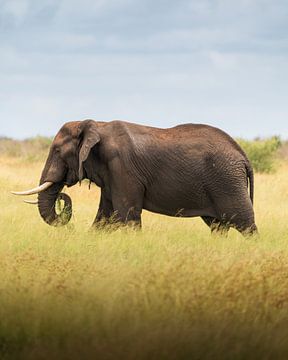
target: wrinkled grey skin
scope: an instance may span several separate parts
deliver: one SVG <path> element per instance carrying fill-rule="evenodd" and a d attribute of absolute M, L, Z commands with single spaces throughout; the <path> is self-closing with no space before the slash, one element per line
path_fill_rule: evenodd
<path fill-rule="evenodd" d="M 109 223 L 111 216 L 120 223 L 141 225 L 141 215 L 142 209 L 171 216 L 193 217 L 200 216 L 213 231 L 226 232 L 231 225 L 244 234 L 251 234 L 257 231 L 254 219 L 253 204 L 253 170 L 244 152 L 232 138 L 219 129 L 205 125 L 186 124 L 167 129 L 154 128 L 121 121 L 103 122 L 96 122 L 92 120 L 87 120 L 67 123 L 61 128 L 54 140 L 40 180 L 40 185 L 49 180 L 55 185 L 38 195 L 40 214 L 47 223 L 57 225 L 68 222 L 60 218 L 55 212 L 55 202 L 65 184 L 70 187 L 83 179 L 89 179 L 101 188 L 101 197 L 98 211 L 94 224 L 104 226 Z M 247 187 L 250 182 L 250 197 Z"/>

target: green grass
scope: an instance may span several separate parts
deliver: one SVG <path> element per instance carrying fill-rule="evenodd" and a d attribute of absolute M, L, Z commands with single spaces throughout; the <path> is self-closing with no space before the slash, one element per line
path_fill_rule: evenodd
<path fill-rule="evenodd" d="M 275 136 L 270 138 L 264 139 L 258 139 L 251 141 L 240 139 L 238 141 L 240 145 L 245 152 L 249 159 L 255 171 L 261 173 L 270 173 L 276 170 L 277 161 L 276 161 L 278 153 L 282 146 L 281 141 L 279 137 Z"/>
<path fill-rule="evenodd" d="M 15 140 L 8 138 L 0 138 L 0 156 L 4 156 L 12 158 L 19 158 L 23 161 L 27 163 L 28 162 L 42 161 L 44 162 L 52 142 L 52 138 L 40 136 L 36 136 L 36 137 L 24 140 Z"/>
<path fill-rule="evenodd" d="M 288 167 L 283 163 L 275 174 L 257 174 L 255 207 L 260 234 L 259 238 L 246 239 L 232 229 L 227 238 L 211 237 L 209 230 L 200 219 L 176 219 L 144 212 L 142 232 L 119 229 L 115 232 L 90 232 L 89 228 L 95 216 L 99 200 L 99 193 L 95 186 L 89 191 L 87 186 L 76 186 L 68 191 L 73 200 L 74 212 L 72 221 L 66 228 L 51 228 L 42 221 L 36 208 L 22 203 L 20 198 L 8 194 L 11 189 L 17 190 L 37 184 L 42 166 L 41 162 L 23 163 L 18 158 L 2 157 L 0 161 L 0 202 L 0 359 L 117 359 L 287 359 L 288 355 L 288 237 L 287 229 L 288 199 L 287 185 Z"/>

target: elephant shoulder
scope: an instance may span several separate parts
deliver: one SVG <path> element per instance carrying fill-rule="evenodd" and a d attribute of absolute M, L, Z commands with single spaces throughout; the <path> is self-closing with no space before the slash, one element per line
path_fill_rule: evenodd
<path fill-rule="evenodd" d="M 105 128 L 101 130 L 100 138 L 101 138 L 99 146 L 100 150 L 100 156 L 104 162 L 109 162 L 118 157 L 123 157 L 123 152 L 127 152 L 131 147 L 131 136 L 124 122 L 116 120 L 115 121 L 109 122 Z"/>

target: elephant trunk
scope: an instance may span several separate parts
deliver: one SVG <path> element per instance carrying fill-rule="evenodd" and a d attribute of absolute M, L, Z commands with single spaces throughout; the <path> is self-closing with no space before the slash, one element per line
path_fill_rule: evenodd
<path fill-rule="evenodd" d="M 50 225 L 55 226 L 59 226 L 66 225 L 70 221 L 72 214 L 72 201 L 68 195 L 60 192 L 64 186 L 60 183 L 55 183 L 46 190 L 38 194 L 38 206 L 39 212 L 44 221 Z M 61 200 L 64 201 L 64 205 L 63 209 L 61 209 Z M 59 207 L 59 209 L 56 208 Z"/>

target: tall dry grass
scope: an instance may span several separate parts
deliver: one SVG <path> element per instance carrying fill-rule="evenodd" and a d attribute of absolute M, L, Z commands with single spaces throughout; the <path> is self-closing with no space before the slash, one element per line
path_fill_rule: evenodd
<path fill-rule="evenodd" d="M 1 360 L 24 359 L 161 359 L 288 359 L 288 190 L 288 166 L 283 162 L 275 174 L 256 174 L 256 192 L 255 207 L 260 238 L 245 239 L 232 229 L 227 238 L 211 237 L 208 227 L 198 219 L 176 219 L 144 212 L 142 232 L 119 229 L 115 232 L 90 232 L 89 227 L 95 216 L 99 200 L 99 192 L 93 185 L 89 192 L 87 185 L 66 190 L 73 198 L 74 212 L 72 222 L 65 228 L 51 228 L 41 220 L 36 208 L 25 204 L 8 192 L 12 189 L 20 189 L 37 185 L 43 163 L 39 161 L 24 162 L 18 157 L 0 156 L 0 356 Z"/>

